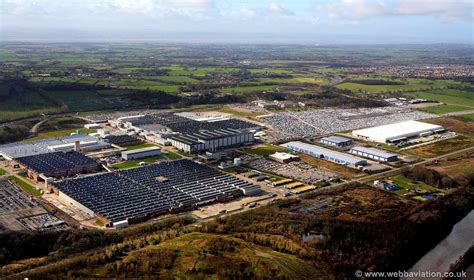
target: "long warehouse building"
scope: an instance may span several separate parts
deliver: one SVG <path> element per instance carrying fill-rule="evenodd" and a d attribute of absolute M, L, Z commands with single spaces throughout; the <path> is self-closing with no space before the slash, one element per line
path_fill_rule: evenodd
<path fill-rule="evenodd" d="M 342 152 L 334 151 L 329 149 L 314 145 L 298 141 L 293 141 L 285 144 L 286 147 L 294 151 L 303 153 L 319 158 L 334 162 L 340 164 L 356 168 L 359 166 L 363 166 L 367 164 L 367 161 L 358 157 L 353 156 Z"/>
<path fill-rule="evenodd" d="M 384 162 L 391 161 L 395 161 L 399 158 L 396 154 L 390 153 L 379 149 L 366 147 L 356 146 L 351 148 L 350 153 L 375 160 Z"/>
<path fill-rule="evenodd" d="M 355 136 L 369 141 L 381 143 L 394 143 L 404 141 L 410 138 L 417 137 L 421 137 L 426 136 L 445 131 L 445 130 L 442 126 L 416 121 L 408 121 L 391 124 L 373 127 L 364 129 L 355 130 L 351 133 Z"/>
<path fill-rule="evenodd" d="M 124 151 L 121 153 L 121 157 L 125 160 L 131 160 L 144 158 L 146 157 L 157 156 L 161 155 L 161 149 L 158 147 L 145 147 L 147 148 L 136 149 L 134 150 Z"/>

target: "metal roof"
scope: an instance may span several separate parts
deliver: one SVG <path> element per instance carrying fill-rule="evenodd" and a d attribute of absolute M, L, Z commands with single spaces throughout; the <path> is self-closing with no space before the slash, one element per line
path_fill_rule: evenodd
<path fill-rule="evenodd" d="M 137 154 L 146 152 L 155 151 L 161 151 L 161 148 L 157 147 L 147 147 L 145 148 L 137 149 L 133 150 L 123 151 L 122 154 L 130 155 L 131 154 Z"/>
<path fill-rule="evenodd" d="M 74 143 L 76 141 L 84 142 L 93 141 L 99 141 L 96 137 L 83 134 L 78 134 L 80 135 L 75 135 L 62 137 L 43 139 L 41 140 L 20 142 L 12 143 L 8 144 L 0 145 L 0 154 L 5 156 L 9 158 L 16 158 L 29 156 L 47 153 L 49 153 L 48 146 L 54 146 Z M 100 141 L 98 142 L 105 143 Z"/>
<path fill-rule="evenodd" d="M 322 138 L 321 137 L 321 141 L 323 140 L 339 144 L 340 143 L 346 143 L 344 142 L 352 141 L 352 139 L 347 138 L 339 136 L 330 136 Z"/>
<path fill-rule="evenodd" d="M 398 155 L 391 153 L 387 152 L 379 149 L 367 147 L 357 146 L 351 148 L 351 153 L 353 150 L 356 151 L 362 152 L 376 156 L 378 156 L 384 158 L 396 157 Z"/>
<path fill-rule="evenodd" d="M 341 152 L 335 151 L 315 145 L 309 144 L 303 142 L 297 141 L 292 141 L 285 144 L 286 147 L 292 149 L 295 147 L 299 149 L 305 150 L 316 155 L 322 155 L 326 158 L 332 158 L 344 161 L 355 165 L 361 162 L 366 162 L 366 160 L 358 157 L 354 156 Z"/>

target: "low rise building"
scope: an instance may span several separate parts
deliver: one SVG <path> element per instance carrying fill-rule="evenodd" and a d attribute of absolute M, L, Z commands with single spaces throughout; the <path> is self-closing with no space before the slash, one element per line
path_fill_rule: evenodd
<path fill-rule="evenodd" d="M 158 147 L 147 147 L 147 148 L 125 151 L 121 153 L 121 157 L 125 160 L 131 160 L 144 158 L 153 156 L 157 156 L 161 155 L 161 149 Z"/>
<path fill-rule="evenodd" d="M 340 147 L 340 148 L 349 146 L 353 144 L 353 140 L 351 139 L 339 136 L 330 136 L 322 138 L 321 138 L 320 142 L 323 144 L 330 146 Z"/>
<path fill-rule="evenodd" d="M 314 145 L 298 141 L 293 141 L 284 145 L 288 148 L 292 150 L 310 155 L 314 157 L 319 158 L 330 161 L 340 164 L 352 167 L 355 167 L 367 165 L 367 161 L 358 157 L 353 156 L 342 152 L 334 151 L 329 149 Z"/>
<path fill-rule="evenodd" d="M 398 160 L 398 156 L 395 154 L 384 151 L 379 149 L 367 147 L 357 146 L 351 148 L 350 153 L 364 157 L 383 162 L 394 161 Z"/>
<path fill-rule="evenodd" d="M 269 158 L 277 162 L 283 163 L 287 163 L 292 161 L 296 161 L 299 160 L 299 157 L 295 155 L 293 155 L 289 153 L 280 152 L 276 152 L 276 153 L 269 155 Z"/>

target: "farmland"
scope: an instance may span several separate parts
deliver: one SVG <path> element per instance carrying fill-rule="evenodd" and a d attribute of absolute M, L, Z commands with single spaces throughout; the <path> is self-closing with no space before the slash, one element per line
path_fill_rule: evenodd
<path fill-rule="evenodd" d="M 440 106 L 426 107 L 420 109 L 420 110 L 428 113 L 439 114 L 444 114 L 449 113 L 463 111 L 471 109 L 469 108 L 464 106 L 454 105 L 438 105 Z"/>
<path fill-rule="evenodd" d="M 420 98 L 441 102 L 451 105 L 456 105 L 459 107 L 466 107 L 466 109 L 474 108 L 474 94 L 471 92 L 464 91 L 452 89 L 445 89 L 443 90 L 431 90 L 423 92 L 415 92 L 407 93 L 406 95 L 411 97 Z"/>
<path fill-rule="evenodd" d="M 380 93 L 405 93 L 410 96 L 438 100 L 449 105 L 426 109 L 435 113 L 454 112 L 473 105 L 469 100 L 469 83 L 454 80 L 407 77 L 398 77 L 384 73 L 358 74 L 356 69 L 343 67 L 354 62 L 368 63 L 372 61 L 380 62 L 380 56 L 387 62 L 408 59 L 422 63 L 427 53 L 436 53 L 439 62 L 449 61 L 450 56 L 446 57 L 435 49 L 418 49 L 409 46 L 403 56 L 396 46 L 392 51 L 367 48 L 354 55 L 350 48 L 302 47 L 282 47 L 226 46 L 226 52 L 219 46 L 158 45 L 154 46 L 135 44 L 95 44 L 66 48 L 62 45 L 34 45 L 27 46 L 8 45 L 0 51 L 0 56 L 8 66 L 0 70 L 7 79 L 0 88 L 0 122 L 45 114 L 138 108 L 178 108 L 206 104 L 242 103 L 257 99 L 274 100 L 286 100 L 308 102 L 315 106 L 354 106 L 358 104 L 371 105 Z M 349 92 L 355 93 L 368 92 L 373 93 L 362 98 L 354 94 L 349 98 L 340 94 Z M 329 66 L 334 61 L 338 61 L 339 66 Z M 242 61 L 236 57 L 247 58 Z M 335 82 L 335 86 L 326 86 Z"/>

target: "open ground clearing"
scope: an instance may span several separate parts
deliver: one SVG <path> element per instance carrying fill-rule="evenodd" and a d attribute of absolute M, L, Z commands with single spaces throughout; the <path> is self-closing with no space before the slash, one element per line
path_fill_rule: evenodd
<path fill-rule="evenodd" d="M 462 136 L 457 136 L 457 137 L 441 141 L 435 143 L 422 146 L 406 150 L 404 152 L 411 155 L 418 156 L 424 158 L 429 158 L 439 156 L 454 151 L 474 146 L 474 138 L 470 138 Z"/>

